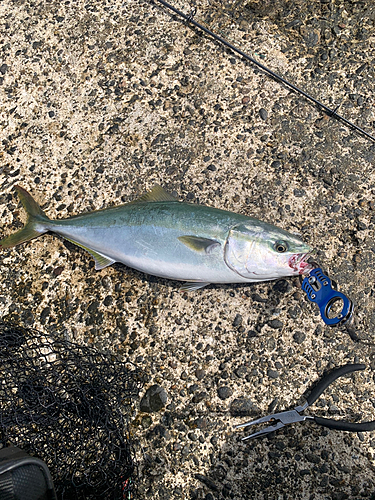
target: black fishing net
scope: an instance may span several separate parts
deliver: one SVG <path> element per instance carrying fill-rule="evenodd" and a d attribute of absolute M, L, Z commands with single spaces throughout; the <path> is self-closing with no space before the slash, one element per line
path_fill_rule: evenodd
<path fill-rule="evenodd" d="M 0 440 L 4 446 L 12 444 L 45 461 L 51 473 L 59 499 L 133 499 L 136 469 L 133 446 L 130 437 L 128 423 L 132 402 L 139 392 L 143 384 L 143 374 L 133 364 L 121 362 L 112 355 L 45 335 L 33 329 L 17 327 L 0 322 Z"/>

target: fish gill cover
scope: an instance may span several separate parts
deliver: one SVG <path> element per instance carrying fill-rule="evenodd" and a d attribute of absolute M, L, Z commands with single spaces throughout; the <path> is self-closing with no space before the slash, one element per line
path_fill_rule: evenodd
<path fill-rule="evenodd" d="M 31 328 L 23 328 L 0 321 L 0 370 L 1 376 L 0 397 L 0 443 L 4 446 L 12 444 L 45 461 L 51 473 L 59 499 L 132 499 L 132 491 L 136 483 L 136 465 L 133 446 L 128 428 L 128 422 L 132 402 L 138 395 L 144 381 L 144 374 L 132 364 L 119 361 L 114 355 L 45 335 Z"/>

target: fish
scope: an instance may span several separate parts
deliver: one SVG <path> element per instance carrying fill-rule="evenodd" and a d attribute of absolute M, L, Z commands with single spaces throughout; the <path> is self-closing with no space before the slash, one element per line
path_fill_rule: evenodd
<path fill-rule="evenodd" d="M 279 278 L 309 273 L 313 267 L 308 261 L 313 249 L 299 237 L 273 225 L 248 216 L 199 204 L 180 202 L 159 185 L 136 200 L 129 203 L 77 215 L 64 219 L 51 220 L 29 193 L 22 187 L 14 186 L 27 214 L 27 220 L 23 228 L 0 241 L 0 249 L 7 249 L 28 241 L 49 231 L 53 232 L 89 252 L 94 259 L 96 270 L 100 270 L 116 262 L 150 275 L 185 282 L 183 290 L 196 290 L 210 284 L 248 283 L 274 280 Z"/>

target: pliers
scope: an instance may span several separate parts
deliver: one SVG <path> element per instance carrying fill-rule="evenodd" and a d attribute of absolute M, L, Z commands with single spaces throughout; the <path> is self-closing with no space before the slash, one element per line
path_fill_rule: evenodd
<path fill-rule="evenodd" d="M 293 410 L 272 414 L 234 427 L 240 428 L 267 422 L 274 422 L 273 424 L 261 430 L 241 439 L 245 440 L 273 432 L 283 427 L 288 424 L 309 420 L 314 420 L 317 424 L 328 428 L 353 432 L 359 432 L 375 430 L 375 421 L 356 423 L 335 420 L 316 416 L 304 415 L 299 414 L 309 406 L 313 404 L 329 385 L 333 383 L 338 378 L 346 374 L 359 370 L 363 370 L 367 367 L 363 364 L 348 364 L 334 370 L 322 378 L 314 388 L 306 399 L 307 401 L 304 405 L 298 406 Z"/>

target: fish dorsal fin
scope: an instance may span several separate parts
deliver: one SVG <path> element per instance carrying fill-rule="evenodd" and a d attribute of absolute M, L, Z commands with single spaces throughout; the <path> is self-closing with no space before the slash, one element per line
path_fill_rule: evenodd
<path fill-rule="evenodd" d="M 199 237 L 191 235 L 178 236 L 178 240 L 192 250 L 200 253 L 204 253 L 208 254 L 212 252 L 215 247 L 220 246 L 219 242 L 215 240 L 202 237 Z"/>
<path fill-rule="evenodd" d="M 98 252 L 91 249 L 86 246 L 79 243 L 69 238 L 64 237 L 66 238 L 65 239 L 76 245 L 91 254 L 94 259 L 95 263 L 95 269 L 98 270 L 104 269 L 106 267 L 112 264 L 116 261 Z"/>
<path fill-rule="evenodd" d="M 170 201 L 174 201 L 174 202 L 178 201 L 175 197 L 168 193 L 164 188 L 159 185 L 155 185 L 150 191 L 146 193 L 132 203 L 143 202 L 153 202 Z"/>

